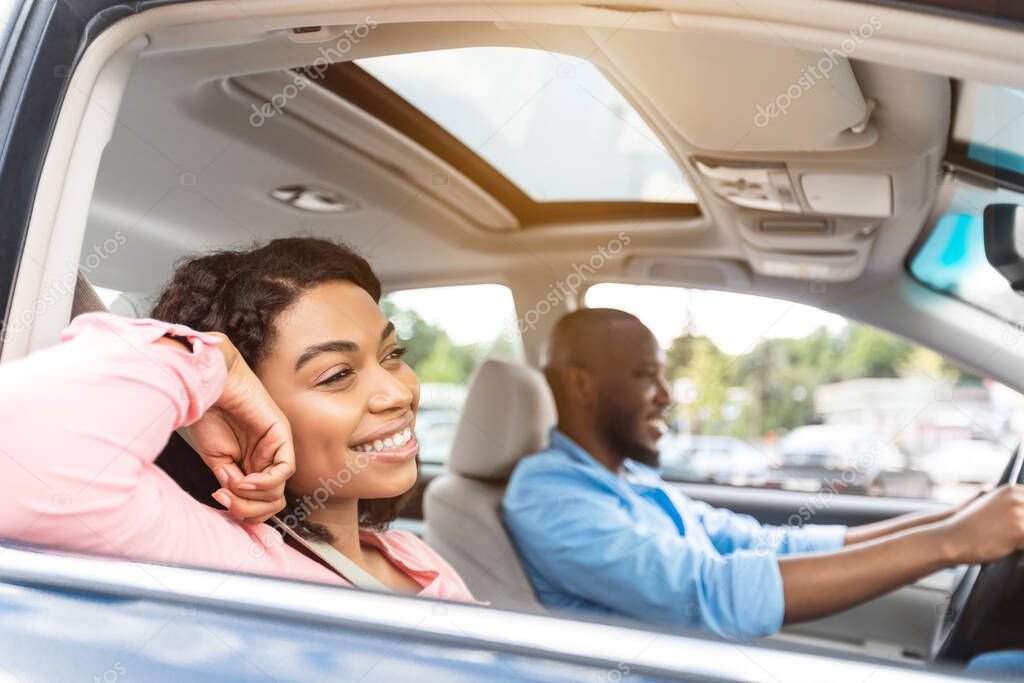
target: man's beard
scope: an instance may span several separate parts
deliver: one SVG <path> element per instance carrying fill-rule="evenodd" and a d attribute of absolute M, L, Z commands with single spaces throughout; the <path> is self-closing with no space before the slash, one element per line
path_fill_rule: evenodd
<path fill-rule="evenodd" d="M 650 467 L 657 468 L 660 464 L 660 454 L 657 448 L 652 449 L 636 436 L 636 425 L 637 421 L 634 415 L 626 414 L 612 406 L 605 406 L 601 421 L 602 429 L 605 439 L 612 447 L 615 454 L 623 459 L 628 458 Z"/>

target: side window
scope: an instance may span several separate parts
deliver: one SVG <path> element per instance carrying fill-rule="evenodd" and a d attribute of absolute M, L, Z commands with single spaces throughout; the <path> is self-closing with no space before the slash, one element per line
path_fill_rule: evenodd
<path fill-rule="evenodd" d="M 438 464 L 446 461 L 466 396 L 469 377 L 478 363 L 489 355 L 497 353 L 523 358 L 521 340 L 506 322 L 516 318 L 512 293 L 506 286 L 492 284 L 482 284 L 405 290 L 392 292 L 383 297 L 381 304 L 386 315 L 395 323 L 398 336 L 408 348 L 405 360 L 417 374 L 421 383 L 421 397 L 416 426 L 417 437 L 421 445 L 420 456 L 421 462 Z"/>
<path fill-rule="evenodd" d="M 1024 396 L 996 382 L 964 372 L 934 352 L 881 331 L 811 307 L 755 296 L 669 287 L 599 284 L 586 291 L 585 305 L 614 307 L 633 312 L 652 329 L 666 353 L 666 371 L 676 403 L 670 417 L 675 430 L 662 440 L 661 463 L 667 479 L 778 488 L 811 492 L 822 491 L 960 501 L 981 485 L 996 482 L 1024 430 Z"/>

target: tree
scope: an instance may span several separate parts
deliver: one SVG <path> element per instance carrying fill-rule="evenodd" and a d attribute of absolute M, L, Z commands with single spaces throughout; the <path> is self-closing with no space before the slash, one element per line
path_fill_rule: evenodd
<path fill-rule="evenodd" d="M 666 354 L 666 375 L 670 381 L 683 378 L 690 380 L 697 393 L 687 405 L 688 421 L 692 431 L 699 433 L 721 429 L 724 418 L 722 412 L 733 377 L 733 359 L 721 351 L 709 337 L 685 334 L 675 338 Z"/>
<path fill-rule="evenodd" d="M 416 373 L 421 382 L 465 384 L 473 370 L 483 358 L 492 353 L 514 353 L 514 346 L 500 335 L 488 344 L 456 345 L 445 330 L 425 320 L 413 310 L 402 308 L 385 298 L 381 302 L 381 307 L 386 317 L 395 323 L 398 337 L 406 342 L 407 350 L 404 360 Z"/>
<path fill-rule="evenodd" d="M 900 376 L 900 368 L 904 367 L 914 350 L 912 346 L 895 337 L 861 325 L 850 325 L 846 328 L 842 358 L 838 367 L 841 375 L 845 378 L 871 377 L 876 378 L 890 378 Z"/>

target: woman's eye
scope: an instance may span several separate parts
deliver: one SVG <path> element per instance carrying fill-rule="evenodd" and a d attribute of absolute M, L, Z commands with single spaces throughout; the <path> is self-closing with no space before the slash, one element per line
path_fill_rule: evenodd
<path fill-rule="evenodd" d="M 330 385 L 338 382 L 346 378 L 352 374 L 350 369 L 345 368 L 331 375 L 322 381 L 318 383 L 318 386 Z"/>
<path fill-rule="evenodd" d="M 407 348 L 403 347 L 397 347 L 385 356 L 384 360 L 398 360 L 402 358 L 407 352 Z"/>

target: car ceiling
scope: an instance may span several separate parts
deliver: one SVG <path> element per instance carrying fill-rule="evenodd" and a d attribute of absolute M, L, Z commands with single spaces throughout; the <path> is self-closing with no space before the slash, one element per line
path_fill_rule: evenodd
<path fill-rule="evenodd" d="M 770 101 L 822 55 L 794 48 L 779 40 L 740 40 L 674 26 L 672 31 L 477 21 L 385 24 L 345 55 L 345 59 L 474 45 L 524 47 L 586 57 L 603 69 L 645 116 L 694 181 L 704 217 L 534 226 L 525 228 L 456 169 L 321 87 L 308 89 L 288 103 L 282 114 L 255 128 L 249 121 L 252 104 L 264 102 L 293 78 L 288 69 L 312 63 L 318 46 L 293 42 L 285 30 L 255 30 L 251 21 L 209 32 L 170 28 L 154 31 L 130 79 L 113 138 L 105 151 L 88 220 L 86 244 L 98 243 L 120 230 L 131 239 L 92 276 L 99 286 L 149 295 L 169 277 L 174 262 L 186 254 L 290 234 L 321 234 L 342 238 L 366 253 L 388 288 L 481 281 L 506 281 L 523 271 L 565 272 L 623 229 L 632 237 L 629 257 L 607 265 L 602 278 L 667 282 L 787 295 L 807 291 L 807 283 L 758 274 L 756 264 L 765 255 L 790 263 L 841 254 L 853 262 L 835 281 L 834 293 L 867 287 L 898 272 L 931 207 L 949 126 L 950 86 L 946 77 L 844 58 L 835 76 L 808 90 L 783 117 L 762 128 L 752 124 L 756 106 Z M 892 211 L 890 216 L 861 218 L 817 213 L 788 214 L 738 207 L 717 196 L 694 169 L 697 157 L 722 162 L 785 163 L 797 194 L 802 173 L 879 174 L 892 179 Z M 303 182 L 335 190 L 359 203 L 357 212 L 324 216 L 298 211 L 269 199 L 270 189 Z M 761 232 L 762 219 L 797 220 L 792 232 Z M 828 221 L 831 233 L 809 236 L 802 231 L 804 219 Z M 864 116 L 867 101 L 878 103 L 861 135 L 848 130 Z M 446 186 L 433 186 L 429 180 L 441 170 L 453 180 Z"/>

